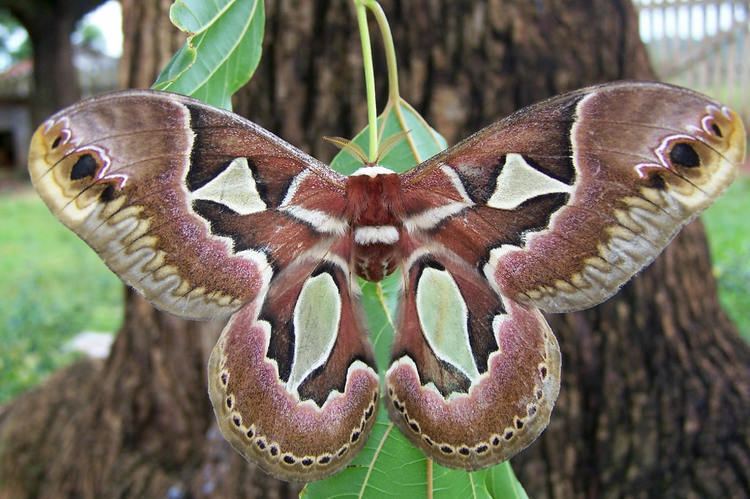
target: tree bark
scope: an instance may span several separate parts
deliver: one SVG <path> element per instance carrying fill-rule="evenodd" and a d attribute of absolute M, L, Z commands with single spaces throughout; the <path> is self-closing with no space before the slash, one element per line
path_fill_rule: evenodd
<path fill-rule="evenodd" d="M 678 237 L 664 255 L 608 302 L 589 311 L 549 317 L 563 352 L 563 388 L 549 428 L 533 446 L 514 460 L 514 467 L 531 497 L 744 497 L 750 495 L 750 351 L 719 307 L 702 226 L 695 222 Z M 106 363 L 79 362 L 0 413 L 0 497 L 162 497 L 168 493 L 192 497 L 286 496 L 297 490 L 266 478 L 251 465 L 244 463 L 217 434 L 205 390 L 205 358 L 221 325 L 189 323 L 155 311 L 131 291 L 128 295 L 125 323 Z M 637 18 L 629 0 L 460 0 L 383 0 L 397 43 L 402 93 L 451 143 L 525 104 L 580 86 L 613 79 L 654 77 L 637 33 Z M 267 2 L 268 17 L 262 62 L 254 80 L 236 99 L 238 111 L 324 160 L 336 152 L 319 140 L 322 135 L 353 136 L 365 122 L 361 58 L 352 10 L 348 0 L 288 1 Z M 175 48 L 164 40 L 166 0 L 145 2 L 124 1 L 127 42 L 124 75 L 137 74 L 142 53 L 137 44 Z M 163 60 L 156 55 L 144 77 L 124 79 L 129 85 L 146 86 Z M 385 75 L 379 39 L 376 35 L 376 74 Z M 385 78 L 379 79 L 379 102 L 383 103 Z M 143 24 L 127 25 L 130 13 Z"/>

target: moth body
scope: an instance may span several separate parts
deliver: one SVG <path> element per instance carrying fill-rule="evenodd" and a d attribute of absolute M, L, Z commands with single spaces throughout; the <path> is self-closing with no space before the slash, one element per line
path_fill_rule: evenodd
<path fill-rule="evenodd" d="M 379 281 L 395 270 L 401 260 L 399 248 L 403 230 L 403 205 L 400 178 L 395 172 L 378 165 L 364 166 L 346 179 L 347 215 L 350 229 L 352 260 L 356 274 L 369 281 Z"/>

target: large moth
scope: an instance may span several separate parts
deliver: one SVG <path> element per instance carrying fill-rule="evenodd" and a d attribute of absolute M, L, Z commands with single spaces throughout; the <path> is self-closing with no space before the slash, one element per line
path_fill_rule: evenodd
<path fill-rule="evenodd" d="M 178 95 L 141 90 L 120 92 L 89 99 L 59 112 L 39 127 L 31 141 L 29 165 L 32 181 L 52 212 L 96 250 L 114 272 L 163 310 L 192 319 L 232 316 L 211 355 L 208 372 L 210 397 L 223 434 L 241 454 L 282 479 L 309 481 L 330 475 L 345 466 L 364 444 L 380 404 L 381 387 L 358 303 L 358 277 L 376 281 L 397 270 L 403 275 L 396 335 L 382 393 L 391 418 L 414 444 L 442 465 L 473 470 L 506 460 L 530 444 L 546 427 L 559 390 L 561 360 L 557 342 L 541 313 L 584 309 L 605 300 L 663 249 L 678 230 L 709 204 L 730 183 L 744 157 L 746 138 L 742 123 L 733 111 L 692 91 L 657 83 L 625 82 L 592 87 L 547 100 L 511 115 L 401 175 L 382 165 L 366 165 L 347 178 L 243 118 Z"/>

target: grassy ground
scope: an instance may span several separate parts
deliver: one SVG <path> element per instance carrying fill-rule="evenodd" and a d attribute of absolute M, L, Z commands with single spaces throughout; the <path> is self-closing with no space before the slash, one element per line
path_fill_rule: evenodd
<path fill-rule="evenodd" d="M 714 268 L 714 273 L 718 279 L 720 300 L 738 327 L 743 336 L 750 342 L 750 224 L 747 219 L 750 212 L 750 177 L 744 176 L 737 180 L 720 199 L 704 213 L 703 218 L 708 233 Z"/>
<path fill-rule="evenodd" d="M 122 287 L 119 281 L 86 245 L 54 219 L 42 203 L 30 190 L 17 194 L 0 196 L 0 336 L 0 403 L 38 383 L 46 376 L 72 359 L 72 354 L 65 352 L 63 346 L 71 337 L 84 330 L 116 331 L 122 317 Z M 750 210 L 750 178 L 744 176 L 704 215 L 709 236 L 722 301 L 746 338 L 750 339 L 750 234 L 746 217 Z"/>
<path fill-rule="evenodd" d="M 104 265 L 92 250 L 58 222 L 49 212 L 36 195 L 27 190 L 20 194 L 3 194 L 0 198 L 0 343 L 0 402 L 8 399 L 40 381 L 51 372 L 70 361 L 73 355 L 64 351 L 63 346 L 71 337 L 84 330 L 116 331 L 122 316 L 122 288 L 119 280 Z"/>

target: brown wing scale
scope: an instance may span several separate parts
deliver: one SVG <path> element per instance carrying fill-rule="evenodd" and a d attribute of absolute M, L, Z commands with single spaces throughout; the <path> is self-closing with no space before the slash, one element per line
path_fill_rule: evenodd
<path fill-rule="evenodd" d="M 403 176 L 403 181 L 412 219 L 425 212 L 422 191 L 429 188 L 432 211 L 439 196 L 446 207 L 465 191 L 467 199 L 458 215 L 434 220 L 432 226 L 422 228 L 460 254 L 462 244 L 468 261 L 485 263 L 506 296 L 554 313 L 591 307 L 613 295 L 630 277 L 656 257 L 682 226 L 690 221 L 731 183 L 745 154 L 746 140 L 742 122 L 734 111 L 692 91 L 658 83 L 622 82 L 584 89 L 531 106 L 483 130 Z M 457 180 L 446 181 L 446 171 L 453 171 Z M 490 234 L 478 234 L 477 226 L 487 227 Z M 467 238 L 455 237 L 466 230 Z"/>
<path fill-rule="evenodd" d="M 558 392 L 560 359 L 556 341 L 538 309 L 553 312 L 577 310 L 599 304 L 659 254 L 675 234 L 724 190 L 734 177 L 745 152 L 745 131 L 736 113 L 690 90 L 655 83 L 623 82 L 584 89 L 533 105 L 483 130 L 403 175 L 403 233 L 405 289 L 392 362 L 387 374 L 388 408 L 392 418 L 412 441 L 441 464 L 468 469 L 484 467 L 512 457 L 545 429 Z"/>
<path fill-rule="evenodd" d="M 53 213 L 97 251 L 110 268 L 162 309 L 193 319 L 227 315 L 263 293 L 278 261 L 288 262 L 330 233 L 314 231 L 306 221 L 296 218 L 290 210 L 312 211 L 324 204 L 332 220 L 344 208 L 343 179 L 328 168 L 259 127 L 235 115 L 215 109 L 185 97 L 149 91 L 125 91 L 86 100 L 51 117 L 35 132 L 30 149 L 29 169 L 33 183 Z"/>

